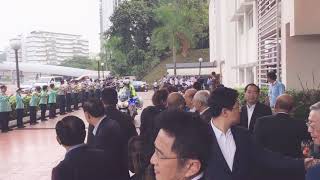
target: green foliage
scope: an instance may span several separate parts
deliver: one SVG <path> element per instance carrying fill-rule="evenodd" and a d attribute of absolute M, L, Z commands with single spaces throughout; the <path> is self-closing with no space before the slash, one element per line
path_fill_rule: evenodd
<path fill-rule="evenodd" d="M 60 64 L 60 66 L 69 67 L 84 69 L 95 70 L 97 70 L 97 63 L 93 60 L 86 57 L 76 56 L 71 59 L 64 61 Z"/>
<path fill-rule="evenodd" d="M 102 59 L 106 59 L 108 68 L 113 73 L 120 76 L 127 75 L 135 75 L 139 79 L 143 77 L 159 63 L 159 59 L 167 55 L 170 49 L 175 56 L 176 52 L 181 46 L 180 41 L 187 42 L 191 45 L 197 45 L 199 41 L 208 36 L 208 5 L 207 1 L 199 0 L 147 0 L 134 0 L 123 2 L 115 11 L 111 18 L 112 25 L 107 33 L 105 32 L 105 53 Z"/>
<path fill-rule="evenodd" d="M 299 91 L 291 90 L 287 92 L 289 94 L 293 96 L 294 100 L 294 109 L 293 113 L 296 118 L 303 120 L 307 120 L 310 106 L 318 102 L 320 102 L 320 89 L 316 89 L 318 90 L 309 90 Z"/>

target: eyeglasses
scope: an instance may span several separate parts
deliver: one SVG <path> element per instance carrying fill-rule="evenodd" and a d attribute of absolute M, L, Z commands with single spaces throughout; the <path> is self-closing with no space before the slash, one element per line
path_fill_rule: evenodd
<path fill-rule="evenodd" d="M 154 155 L 159 159 L 164 160 L 176 159 L 180 159 L 182 158 L 174 157 L 167 157 L 163 154 L 156 148 L 155 149 Z"/>
<path fill-rule="evenodd" d="M 306 121 L 306 126 L 309 128 L 313 128 L 311 124 L 312 124 L 309 120 L 307 123 Z"/>

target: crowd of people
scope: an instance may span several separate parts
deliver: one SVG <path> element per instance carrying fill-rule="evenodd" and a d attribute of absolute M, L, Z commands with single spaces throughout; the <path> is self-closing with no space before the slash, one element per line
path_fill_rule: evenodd
<path fill-rule="evenodd" d="M 172 88 L 165 86 L 154 92 L 152 99 L 153 105 L 145 108 L 141 115 L 141 124 L 139 136 L 129 116 L 118 111 L 116 107 L 117 101 L 117 92 L 111 88 L 104 89 L 101 94 L 101 99 L 90 99 L 84 103 L 83 109 L 86 121 L 90 124 L 86 143 L 84 142 L 86 133 L 83 121 L 77 117 L 67 115 L 56 127 L 58 142 L 66 148 L 67 152 L 65 159 L 52 171 L 52 180 L 73 179 L 98 179 L 169 180 L 213 180 L 217 179 L 234 180 L 275 179 L 306 180 L 315 180 L 320 178 L 320 166 L 318 160 L 303 152 L 300 142 L 313 140 L 315 144 L 320 144 L 320 102 L 310 107 L 310 114 L 306 125 L 303 120 L 297 120 L 289 114 L 293 108 L 293 98 L 286 93 L 276 95 L 275 103 L 266 105 L 259 102 L 260 88 L 254 84 L 248 84 L 245 88 L 245 104 L 241 105 L 239 101 L 239 95 L 236 90 L 221 86 L 211 91 L 192 88 L 187 89 L 184 93 L 179 92 Z M 282 83 L 272 82 L 269 93 L 275 95 L 271 86 Z M 129 171 L 133 172 L 130 178 Z"/>
<path fill-rule="evenodd" d="M 52 171 L 52 180 L 83 180 L 87 179 L 104 180 L 198 180 L 213 180 L 217 179 L 230 180 L 262 180 L 266 179 L 293 180 L 316 180 L 320 178 L 320 162 L 313 154 L 320 153 L 315 150 L 306 153 L 301 145 L 304 141 L 312 142 L 316 145 L 320 145 L 320 102 L 311 106 L 307 123 L 292 116 L 291 112 L 294 108 L 294 102 L 292 96 L 285 94 L 283 85 L 277 80 L 274 73 L 268 73 L 268 79 L 270 83 L 269 92 L 269 104 L 259 103 L 260 88 L 255 84 L 248 84 L 244 91 L 245 104 L 240 104 L 238 91 L 221 85 L 209 90 L 194 83 L 183 92 L 169 84 L 164 83 L 152 96 L 152 105 L 147 107 L 142 111 L 139 135 L 134 125 L 132 117 L 117 110 L 118 94 L 114 88 L 103 88 L 97 97 L 85 99 L 82 106 L 85 119 L 90 125 L 87 133 L 83 120 L 74 116 L 66 116 L 56 124 L 57 142 L 67 150 L 65 157 Z"/>

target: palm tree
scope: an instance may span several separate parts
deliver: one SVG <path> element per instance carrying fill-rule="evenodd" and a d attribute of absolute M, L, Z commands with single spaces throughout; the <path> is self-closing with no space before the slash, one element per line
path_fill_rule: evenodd
<path fill-rule="evenodd" d="M 183 6 L 179 6 L 177 2 L 171 3 L 165 3 L 161 5 L 155 10 L 155 14 L 156 20 L 160 23 L 160 27 L 156 28 L 153 32 L 152 39 L 152 44 L 159 49 L 163 50 L 169 48 L 172 50 L 173 59 L 174 67 L 174 74 L 176 77 L 176 59 L 177 49 L 179 49 L 182 42 L 185 41 L 192 42 L 193 34 L 190 27 L 188 27 L 188 11 Z"/>

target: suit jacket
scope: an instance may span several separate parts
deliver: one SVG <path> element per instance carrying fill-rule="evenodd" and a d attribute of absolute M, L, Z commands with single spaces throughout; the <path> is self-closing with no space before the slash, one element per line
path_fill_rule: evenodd
<path fill-rule="evenodd" d="M 318 165 L 317 165 L 314 167 L 310 168 L 307 172 L 306 176 L 306 180 L 319 180 L 320 174 L 320 164 Z"/>
<path fill-rule="evenodd" d="M 112 180 L 112 176 L 109 172 L 111 171 L 110 164 L 108 165 L 108 161 L 104 160 L 105 156 L 103 151 L 91 148 L 85 145 L 77 148 L 70 151 L 66 154 L 64 159 L 52 170 L 52 180 L 87 180 L 91 179 L 100 180 Z"/>
<path fill-rule="evenodd" d="M 213 113 L 211 108 L 208 109 L 200 115 L 200 117 L 203 121 L 203 122 L 207 124 L 211 121 L 212 115 Z"/>
<path fill-rule="evenodd" d="M 115 176 L 117 176 L 119 180 L 125 180 L 129 179 L 128 160 L 128 148 L 126 140 L 125 136 L 124 138 L 119 123 L 118 125 L 117 121 L 113 120 L 108 117 L 105 117 L 100 123 L 95 136 L 94 135 L 93 143 L 94 147 L 100 149 L 104 150 L 107 158 L 111 159 L 114 169 Z"/>
<path fill-rule="evenodd" d="M 256 120 L 257 119 L 264 116 L 272 115 L 272 111 L 270 107 L 263 104 L 259 102 L 258 101 L 253 112 L 250 123 L 249 128 L 248 127 L 248 120 L 247 105 L 245 105 L 241 107 L 240 122 L 240 126 L 247 128 L 251 133 L 253 132 Z"/>
<path fill-rule="evenodd" d="M 106 114 L 109 118 L 114 120 L 118 122 L 119 124 L 124 137 L 126 138 L 126 139 L 127 144 L 129 140 L 133 137 L 138 135 L 135 127 L 133 118 L 130 116 L 124 113 L 123 113 L 114 107 L 107 107 L 106 110 Z"/>
<path fill-rule="evenodd" d="M 289 159 L 284 157 L 277 153 L 270 152 L 263 149 L 259 146 L 255 144 L 250 132 L 242 127 L 234 127 L 231 129 L 235 142 L 236 146 L 236 150 L 234 158 L 233 168 L 232 172 L 226 162 L 223 155 L 211 126 L 210 126 L 212 135 L 211 158 L 210 156 L 208 166 L 205 172 L 205 179 L 208 180 L 253 180 L 253 167 L 257 166 L 266 168 L 270 168 L 270 173 L 276 172 L 283 173 L 304 173 L 304 161 L 302 160 Z"/>
<path fill-rule="evenodd" d="M 311 138 L 308 132 L 304 121 L 291 118 L 288 114 L 282 113 L 277 113 L 279 114 L 268 116 L 262 117 L 256 120 L 256 124 L 254 130 L 254 137 L 257 142 L 265 148 L 271 151 L 281 153 L 282 155 L 294 158 L 302 158 L 303 156 L 301 149 L 301 142 L 304 140 L 310 140 Z M 262 176 L 258 179 L 264 180 L 262 179 L 284 180 L 282 179 L 299 180 L 304 179 L 304 174 L 301 174 L 300 176 L 288 174 L 287 175 L 271 174 L 262 170 L 259 174 Z"/>

